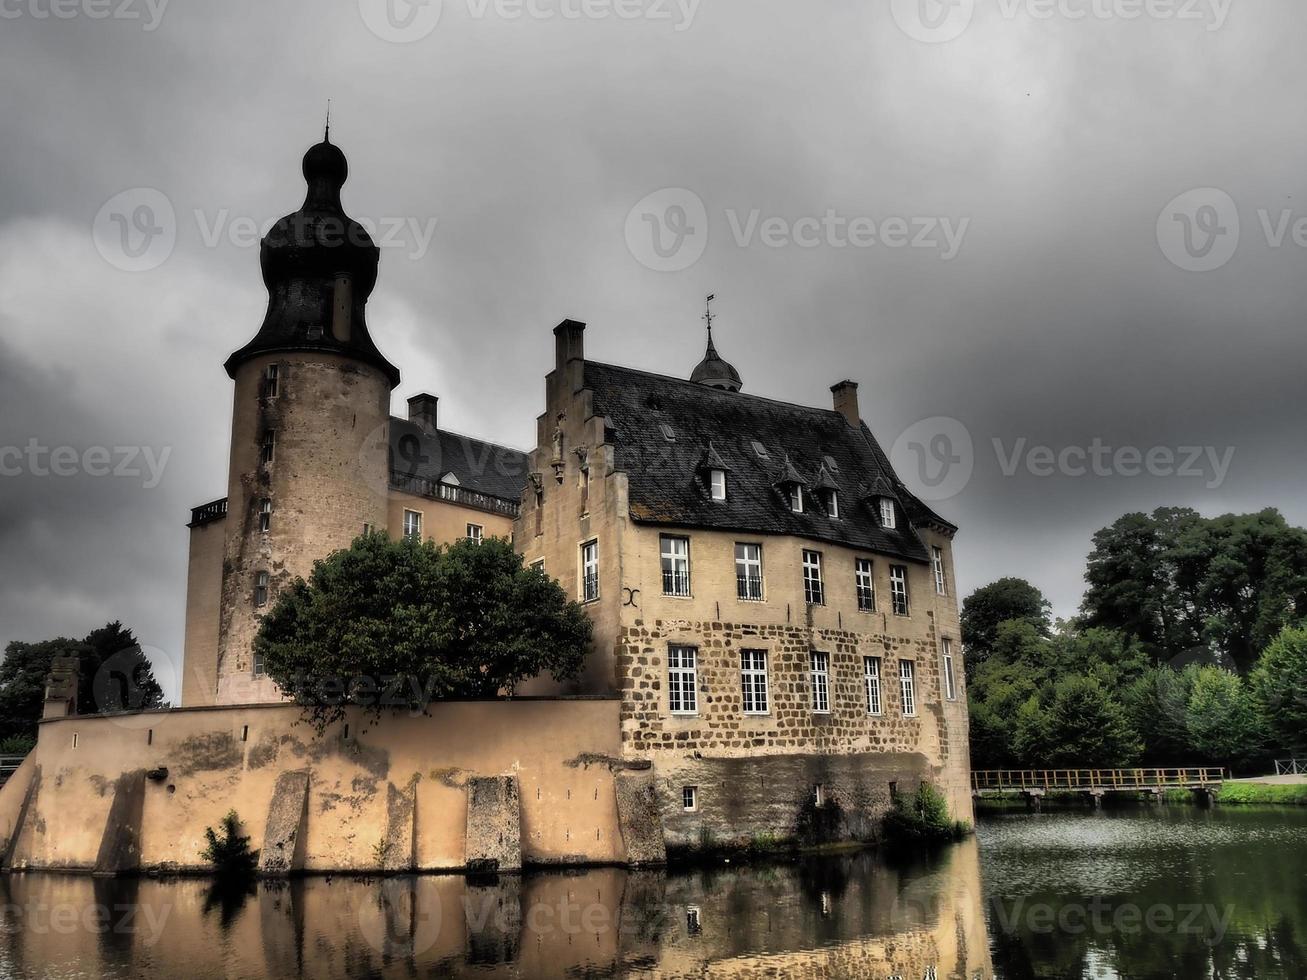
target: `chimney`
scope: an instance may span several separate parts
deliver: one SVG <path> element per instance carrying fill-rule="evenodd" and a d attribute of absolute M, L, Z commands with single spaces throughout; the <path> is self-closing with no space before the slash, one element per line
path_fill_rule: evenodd
<path fill-rule="evenodd" d="M 845 380 L 835 385 L 831 389 L 833 396 L 833 407 L 835 411 L 843 415 L 849 424 L 859 428 L 861 423 L 858 400 L 858 383 L 850 380 Z"/>
<path fill-rule="evenodd" d="M 584 323 L 568 319 L 559 324 L 554 331 L 556 339 L 556 369 L 561 370 L 570 360 L 584 360 L 584 332 L 586 327 Z"/>
<path fill-rule="evenodd" d="M 418 426 L 428 433 L 433 433 L 437 431 L 438 406 L 438 397 L 427 393 L 422 393 L 408 399 L 409 411 L 409 421 Z"/>

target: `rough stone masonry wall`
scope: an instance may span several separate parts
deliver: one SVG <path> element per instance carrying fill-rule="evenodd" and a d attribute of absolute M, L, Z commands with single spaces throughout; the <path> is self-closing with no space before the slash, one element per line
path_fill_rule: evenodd
<path fill-rule="evenodd" d="M 622 676 L 622 738 L 625 752 L 654 761 L 664 802 L 663 818 L 669 845 L 793 837 L 818 785 L 839 810 L 836 837 L 871 838 L 891 800 L 891 787 L 910 793 L 925 779 L 952 790 L 956 762 L 942 703 L 926 693 L 939 690 L 939 668 L 930 640 L 790 626 L 678 621 L 658 622 L 625 628 L 618 668 Z M 667 649 L 672 644 L 698 648 L 698 712 L 693 716 L 671 715 L 667 702 Z M 740 652 L 747 648 L 767 651 L 770 703 L 767 715 L 745 715 L 742 702 Z M 811 703 L 810 656 L 814 649 L 830 654 L 830 713 L 814 713 Z M 882 713 L 877 717 L 867 713 L 863 663 L 866 656 L 882 657 Z M 904 715 L 898 679 L 898 660 L 907 658 L 916 664 L 917 714 Z M 684 786 L 697 787 L 698 809 L 687 813 L 682 804 Z M 970 820 L 969 796 L 960 802 L 949 792 L 955 816 Z"/>

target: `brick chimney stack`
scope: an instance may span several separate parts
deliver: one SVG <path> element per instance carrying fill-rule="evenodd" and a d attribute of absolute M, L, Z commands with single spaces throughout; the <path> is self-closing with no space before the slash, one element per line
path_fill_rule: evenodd
<path fill-rule="evenodd" d="M 844 380 L 832 387 L 833 401 L 834 410 L 843 415 L 850 425 L 858 428 L 861 423 L 858 399 L 858 383 L 850 380 Z"/>
<path fill-rule="evenodd" d="M 432 433 L 437 432 L 438 406 L 438 397 L 428 393 L 422 393 L 408 399 L 409 411 L 409 421 L 417 425 L 427 432 Z"/>
<path fill-rule="evenodd" d="M 584 332 L 587 327 L 584 323 L 569 319 L 559 324 L 554 331 L 556 339 L 556 369 L 563 369 L 571 360 L 584 360 Z"/>

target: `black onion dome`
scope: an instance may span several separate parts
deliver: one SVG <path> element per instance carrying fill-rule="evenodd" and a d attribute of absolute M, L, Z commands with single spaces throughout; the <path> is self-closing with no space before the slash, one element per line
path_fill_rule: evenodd
<path fill-rule="evenodd" d="M 693 370 L 690 380 L 695 383 L 738 393 L 742 388 L 742 379 L 735 367 L 720 357 L 710 337 L 705 357 Z"/>
<path fill-rule="evenodd" d="M 380 252 L 366 229 L 344 212 L 339 193 L 348 176 L 348 160 L 339 148 L 325 140 L 307 150 L 301 166 L 308 190 L 301 209 L 280 219 L 263 239 L 260 257 L 264 281 L 270 297 L 266 317 L 255 339 L 228 358 L 225 368 L 232 377 L 240 364 L 254 356 L 281 351 L 322 351 L 340 354 L 375 366 L 388 376 L 393 389 L 399 382 L 399 372 L 376 347 L 365 324 L 366 305 L 376 283 Z M 348 295 L 347 328 L 337 329 L 341 316 L 336 309 L 338 295 Z"/>

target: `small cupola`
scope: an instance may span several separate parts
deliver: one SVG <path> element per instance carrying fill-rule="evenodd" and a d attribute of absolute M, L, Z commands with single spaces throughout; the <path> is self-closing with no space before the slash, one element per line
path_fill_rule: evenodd
<path fill-rule="evenodd" d="M 711 304 L 715 299 L 715 295 L 710 295 L 707 300 L 707 310 L 703 318 L 707 324 L 707 347 L 704 359 L 696 366 L 689 379 L 694 383 L 732 392 L 739 392 L 742 388 L 742 380 L 738 371 L 728 362 L 721 358 L 715 347 L 712 330 L 715 317 L 711 310 Z"/>

